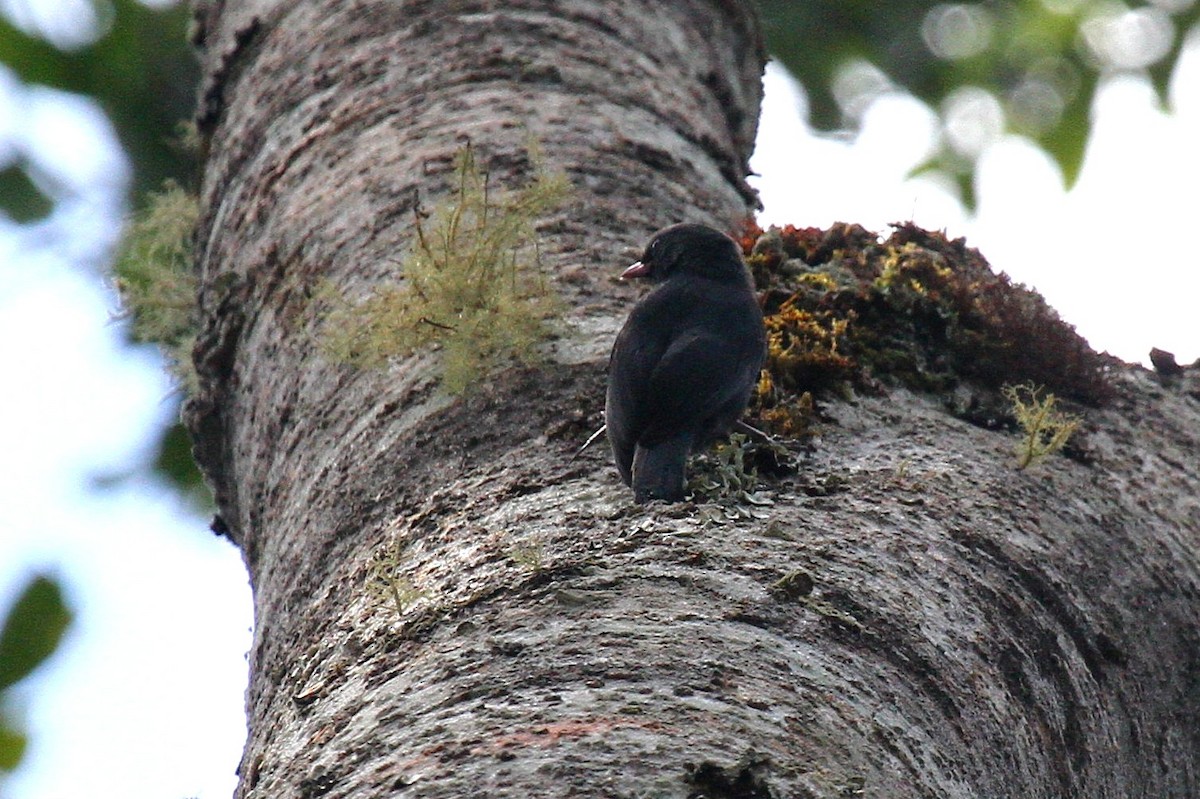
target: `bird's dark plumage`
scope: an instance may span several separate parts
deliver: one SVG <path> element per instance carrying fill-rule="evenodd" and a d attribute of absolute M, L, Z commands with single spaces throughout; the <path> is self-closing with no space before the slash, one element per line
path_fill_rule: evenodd
<path fill-rule="evenodd" d="M 721 232 L 703 225 L 683 224 L 663 229 L 652 238 L 640 261 L 627 269 L 622 277 L 644 277 L 660 284 L 636 305 L 614 343 L 610 361 L 606 405 L 606 425 L 616 464 L 624 482 L 633 487 L 638 503 L 652 499 L 679 500 L 684 494 L 684 469 L 687 456 L 725 435 L 745 409 L 765 358 L 766 342 L 762 315 L 737 243 Z"/>

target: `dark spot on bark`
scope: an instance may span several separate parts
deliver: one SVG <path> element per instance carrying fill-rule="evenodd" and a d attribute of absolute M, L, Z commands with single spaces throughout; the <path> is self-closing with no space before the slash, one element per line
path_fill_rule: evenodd
<path fill-rule="evenodd" d="M 748 755 L 732 766 L 723 767 L 711 761 L 705 761 L 696 766 L 690 766 L 685 780 L 695 788 L 688 795 L 688 799 L 776 799 L 779 795 L 766 783 L 766 772 L 770 763 L 766 758 Z"/>
<path fill-rule="evenodd" d="M 212 71 L 201 90 L 196 113 L 195 122 L 200 133 L 206 137 L 212 133 L 218 122 L 224 107 L 225 87 L 234 80 L 232 76 L 236 67 L 253 61 L 249 52 L 262 28 L 262 22 L 258 17 L 254 17 L 242 27 L 234 32 L 232 41 L 219 56 L 217 66 Z"/>
<path fill-rule="evenodd" d="M 635 159 L 659 172 L 675 172 L 680 168 L 675 156 L 668 151 L 640 142 L 632 142 L 630 148 L 632 155 Z"/>
<path fill-rule="evenodd" d="M 220 514 L 215 514 L 210 524 L 210 531 L 219 536 L 225 537 L 229 537 L 230 531 L 228 524 Z"/>
<path fill-rule="evenodd" d="M 337 785 L 338 780 L 334 774 L 327 772 L 322 772 L 300 781 L 299 788 L 301 799 L 314 799 L 327 793 Z"/>
<path fill-rule="evenodd" d="M 1107 661 L 1118 666 L 1123 667 L 1127 665 L 1127 657 L 1123 651 L 1113 640 L 1103 633 L 1096 635 L 1096 648 L 1100 655 Z"/>

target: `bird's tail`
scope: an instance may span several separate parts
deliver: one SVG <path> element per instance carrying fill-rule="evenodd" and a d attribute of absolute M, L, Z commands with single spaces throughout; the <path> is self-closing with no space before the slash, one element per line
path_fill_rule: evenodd
<path fill-rule="evenodd" d="M 641 503 L 656 499 L 672 502 L 682 499 L 685 491 L 685 466 L 693 438 L 690 433 L 667 440 L 649 448 L 638 445 L 634 454 L 632 485 L 635 493 L 635 501 Z"/>

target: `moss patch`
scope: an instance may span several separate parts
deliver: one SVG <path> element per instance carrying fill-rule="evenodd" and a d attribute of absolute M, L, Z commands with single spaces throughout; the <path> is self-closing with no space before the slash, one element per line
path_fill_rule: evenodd
<path fill-rule="evenodd" d="M 827 230 L 789 226 L 765 231 L 749 221 L 739 237 L 764 304 L 769 341 L 768 363 L 752 408 L 753 415 L 770 431 L 791 437 L 808 433 L 814 416 L 813 398 L 858 391 L 880 391 L 890 384 L 948 396 L 963 384 L 997 396 L 1005 385 L 1038 384 L 1070 401 L 1095 406 L 1110 398 L 1109 358 L 1096 353 L 1036 292 L 992 271 L 984 258 L 961 239 L 952 240 L 909 223 L 897 224 L 886 240 L 856 224 L 837 224 Z"/>

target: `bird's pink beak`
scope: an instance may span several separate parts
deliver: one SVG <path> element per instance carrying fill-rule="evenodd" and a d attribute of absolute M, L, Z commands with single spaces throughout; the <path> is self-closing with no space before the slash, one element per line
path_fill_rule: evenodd
<path fill-rule="evenodd" d="M 639 260 L 626 268 L 620 276 L 622 280 L 626 279 L 647 276 L 650 272 L 650 267 Z"/>

